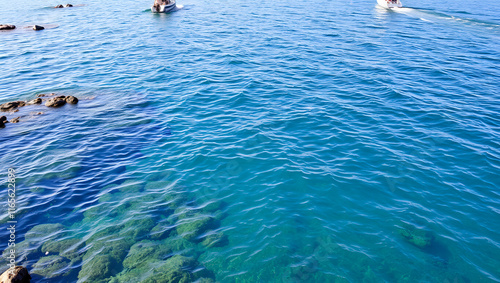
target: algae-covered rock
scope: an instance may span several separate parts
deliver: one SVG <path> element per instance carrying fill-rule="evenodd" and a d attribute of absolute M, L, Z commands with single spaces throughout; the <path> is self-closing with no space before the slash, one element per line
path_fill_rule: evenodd
<path fill-rule="evenodd" d="M 110 240 L 105 240 L 94 242 L 90 248 L 85 254 L 83 258 L 85 260 L 93 257 L 97 255 L 107 255 L 114 259 L 117 262 L 121 263 L 127 254 L 131 246 L 131 242 L 123 239 L 113 240 L 115 239 L 108 239 Z"/>
<path fill-rule="evenodd" d="M 431 245 L 433 239 L 432 234 L 425 230 L 423 230 L 417 229 L 408 225 L 405 225 L 405 227 L 399 229 L 398 232 L 402 237 L 410 243 L 420 248 L 425 248 Z"/>
<path fill-rule="evenodd" d="M 86 244 L 89 245 L 93 245 L 96 243 L 106 241 L 110 241 L 116 238 L 116 236 L 121 229 L 123 228 L 123 224 L 116 224 L 118 225 L 114 225 L 103 228 L 91 235 L 87 241 L 86 239 Z"/>
<path fill-rule="evenodd" d="M 85 243 L 79 239 L 66 239 L 55 241 L 49 241 L 44 243 L 41 248 L 42 253 L 47 254 L 57 254 L 65 257 L 71 260 L 77 260 L 80 256 L 79 250 L 85 246 Z"/>
<path fill-rule="evenodd" d="M 166 260 L 164 264 L 160 267 L 155 270 L 159 272 L 164 272 L 174 270 L 193 270 L 198 264 L 198 262 L 193 258 L 180 255 L 176 255 Z"/>
<path fill-rule="evenodd" d="M 25 239 L 30 239 L 45 238 L 49 237 L 52 238 L 57 236 L 58 237 L 62 236 L 62 235 L 65 231 L 65 227 L 61 224 L 42 224 L 40 225 L 34 226 L 33 228 L 28 231 L 25 235 Z"/>
<path fill-rule="evenodd" d="M 226 235 L 222 232 L 217 232 L 219 233 L 214 233 L 207 235 L 201 243 L 203 245 L 208 248 L 215 247 L 220 247 L 224 246 L 228 244 L 228 240 L 227 235 Z"/>
<path fill-rule="evenodd" d="M 182 219 L 177 225 L 176 229 L 178 234 L 184 238 L 191 241 L 196 241 L 199 237 L 201 235 L 208 229 L 213 228 L 214 222 L 213 217 L 200 214 L 195 214 L 193 217 L 189 218 Z"/>
<path fill-rule="evenodd" d="M 160 240 L 168 237 L 175 228 L 172 222 L 167 219 L 163 221 L 162 221 L 152 228 L 151 232 L 150 230 L 150 235 L 151 239 Z"/>
<path fill-rule="evenodd" d="M 61 256 L 54 255 L 50 256 L 46 256 L 39 259 L 33 266 L 32 273 L 40 275 L 47 278 L 52 278 L 66 274 L 70 268 L 70 260 Z"/>
<path fill-rule="evenodd" d="M 149 260 L 161 260 L 165 258 L 172 253 L 172 249 L 168 246 L 161 243 L 161 242 L 146 241 L 142 241 L 135 244 L 131 247 L 129 252 L 127 256 L 123 262 L 123 266 L 126 268 L 132 269 L 142 265 Z"/>
<path fill-rule="evenodd" d="M 172 271 L 171 271 L 156 273 L 153 275 L 142 281 L 140 282 L 143 283 L 189 283 L 194 281 L 194 278 L 192 274 L 188 272 L 178 270 L 174 270 Z"/>
<path fill-rule="evenodd" d="M 91 283 L 98 282 L 107 282 L 103 280 L 105 280 L 110 277 L 120 272 L 121 268 L 121 263 L 117 262 L 116 259 L 106 254 L 102 254 L 94 257 L 84 262 L 83 266 L 78 275 L 79 282 Z"/>
<path fill-rule="evenodd" d="M 175 236 L 177 237 L 171 237 L 167 238 L 162 241 L 161 242 L 165 245 L 171 248 L 175 254 L 179 254 L 189 256 L 193 256 L 197 254 L 197 245 L 179 236 Z"/>
<path fill-rule="evenodd" d="M 155 225 L 154 220 L 150 217 L 140 219 L 132 219 L 124 223 L 123 227 L 118 234 L 123 238 L 132 240 L 135 242 L 141 239 L 148 237 L 151 230 Z"/>

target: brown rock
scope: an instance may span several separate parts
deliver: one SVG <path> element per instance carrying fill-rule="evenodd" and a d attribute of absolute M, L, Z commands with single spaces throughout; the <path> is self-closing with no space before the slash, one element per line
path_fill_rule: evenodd
<path fill-rule="evenodd" d="M 55 6 L 54 8 L 64 8 L 64 6 L 60 4 L 60 5 Z"/>
<path fill-rule="evenodd" d="M 28 102 L 27 101 L 27 105 L 40 104 L 42 103 L 42 99 L 38 97 L 39 98 L 36 98 Z"/>
<path fill-rule="evenodd" d="M 62 106 L 66 104 L 65 96 L 59 96 L 47 100 L 45 104 L 45 106 L 50 107 L 58 107 Z"/>
<path fill-rule="evenodd" d="M 21 117 L 17 117 L 12 119 L 9 121 L 12 123 L 18 123 L 20 118 Z"/>
<path fill-rule="evenodd" d="M 46 94 L 37 94 L 36 97 L 40 98 L 41 97 L 45 97 L 48 95 Z"/>
<path fill-rule="evenodd" d="M 71 104 L 76 104 L 78 103 L 78 99 L 76 97 L 72 96 L 68 96 L 65 98 L 66 102 L 67 102 Z"/>
<path fill-rule="evenodd" d="M 66 4 L 65 7 L 73 7 L 73 5 L 71 4 Z"/>
<path fill-rule="evenodd" d="M 23 101 L 15 101 L 11 102 L 8 102 L 0 105 L 0 110 L 3 111 L 11 111 L 19 107 L 25 106 L 27 104 Z"/>
<path fill-rule="evenodd" d="M 17 266 L 13 268 L 10 268 L 3 273 L 0 277 L 0 283 L 30 283 L 31 277 L 28 272 L 26 268 L 21 266 Z"/>
<path fill-rule="evenodd" d="M 16 26 L 14 25 L 0 25 L 0 30 L 11 30 L 16 28 Z"/>
<path fill-rule="evenodd" d="M 33 30 L 37 31 L 40 30 L 44 30 L 45 28 L 43 26 L 35 25 L 33 26 Z"/>

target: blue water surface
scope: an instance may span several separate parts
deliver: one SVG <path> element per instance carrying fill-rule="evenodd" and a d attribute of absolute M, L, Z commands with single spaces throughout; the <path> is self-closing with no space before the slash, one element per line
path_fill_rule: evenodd
<path fill-rule="evenodd" d="M 3 251 L 8 245 L 7 177 L 9 168 L 16 171 L 16 264 L 27 266 L 36 282 L 146 282 L 156 275 L 159 282 L 500 282 L 500 273 L 500 45 L 500 1 L 456 1 L 404 0 L 405 8 L 388 10 L 376 6 L 375 0 L 345 1 L 220 1 L 178 0 L 177 9 L 169 14 L 151 14 L 150 1 L 110 1 L 84 0 L 73 8 L 53 9 L 57 1 L 0 1 L 0 24 L 16 24 L 15 31 L 0 31 L 0 103 L 31 99 L 43 92 L 77 96 L 80 103 L 53 109 L 41 105 L 25 106 L 18 112 L 2 112 L 9 120 L 19 116 L 21 122 L 0 129 L 2 197 L 0 247 Z M 8 269 L 8 248 L 1 260 L 1 271 Z M 25 27 L 35 24 L 47 27 L 38 33 Z"/>

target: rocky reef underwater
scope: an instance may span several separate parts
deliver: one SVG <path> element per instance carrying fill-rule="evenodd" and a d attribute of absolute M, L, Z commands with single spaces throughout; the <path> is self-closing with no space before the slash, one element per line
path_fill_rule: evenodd
<path fill-rule="evenodd" d="M 195 202 L 187 193 L 173 191 L 172 183 L 165 181 L 143 182 L 136 180 L 129 180 L 116 184 L 112 184 L 104 187 L 98 205 L 84 211 L 82 221 L 68 227 L 59 223 L 47 223 L 34 226 L 24 236 L 24 240 L 15 245 L 17 253 L 17 263 L 28 267 L 33 278 L 62 279 L 68 282 L 171 282 L 214 282 L 214 274 L 198 262 L 198 257 L 207 249 L 215 249 L 228 244 L 228 239 L 224 232 L 217 230 L 224 215 L 219 208 L 224 204 L 220 201 Z M 2 261 L 6 261 L 9 254 L 9 248 L 3 252 Z M 7 262 L 1 262 L 2 272 L 7 269 Z M 150 207 L 154 207 L 153 214 Z"/>

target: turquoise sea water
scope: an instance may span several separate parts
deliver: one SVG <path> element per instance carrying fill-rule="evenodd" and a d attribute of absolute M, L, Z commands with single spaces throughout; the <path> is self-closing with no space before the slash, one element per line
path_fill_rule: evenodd
<path fill-rule="evenodd" d="M 2 113 L 10 119 L 21 115 L 21 122 L 0 129 L 2 194 L 0 249 L 8 245 L 7 177 L 9 168 L 16 171 L 16 263 L 28 267 L 35 282 L 142 282 L 152 275 L 166 282 L 190 281 L 253 282 L 500 282 L 500 85 L 500 5 L 498 1 L 403 1 L 407 8 L 390 11 L 376 7 L 374 1 L 205 1 L 179 0 L 177 11 L 159 16 L 148 11 L 152 1 L 85 1 L 83 6 L 65 9 L 50 9 L 57 1 L 0 1 L 0 24 L 16 24 L 19 30 L 0 33 L 0 102 L 32 99 L 36 94 L 53 92 L 79 97 L 80 103 L 55 109 L 28 105 L 16 113 Z M 48 29 L 38 32 L 22 28 L 34 24 L 45 25 Z M 4 251 L 1 271 L 8 269 Z"/>

